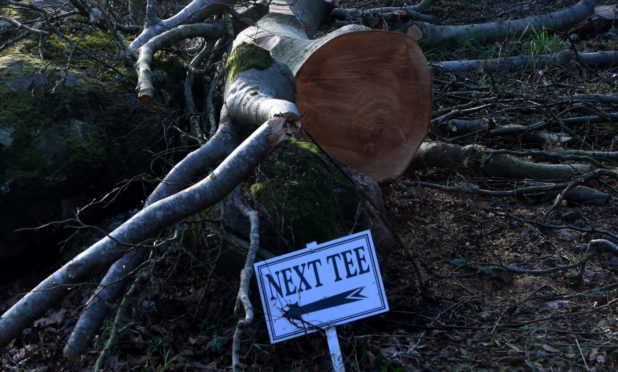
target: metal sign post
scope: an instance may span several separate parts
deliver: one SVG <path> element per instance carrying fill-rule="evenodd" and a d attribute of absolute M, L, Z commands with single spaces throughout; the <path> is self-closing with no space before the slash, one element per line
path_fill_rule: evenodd
<path fill-rule="evenodd" d="M 341 353 L 336 330 L 336 326 L 326 328 L 326 334 L 332 363 L 334 372 L 345 372 L 345 369 Z"/>

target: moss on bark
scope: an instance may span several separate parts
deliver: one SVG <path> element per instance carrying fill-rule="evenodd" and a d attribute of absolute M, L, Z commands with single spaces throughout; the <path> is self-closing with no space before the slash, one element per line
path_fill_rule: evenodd
<path fill-rule="evenodd" d="M 244 71 L 251 69 L 265 70 L 275 62 L 270 52 L 269 51 L 251 43 L 242 43 L 235 48 L 228 59 L 226 67 L 228 71 L 228 80 L 233 81 L 237 75 Z"/>
<path fill-rule="evenodd" d="M 313 241 L 324 242 L 363 228 L 367 224 L 361 211 L 360 199 L 353 185 L 312 143 L 291 140 L 281 146 L 266 160 L 260 165 L 257 180 L 250 189 L 258 204 L 262 214 L 263 247 L 276 253 L 302 248 L 308 243 Z"/>

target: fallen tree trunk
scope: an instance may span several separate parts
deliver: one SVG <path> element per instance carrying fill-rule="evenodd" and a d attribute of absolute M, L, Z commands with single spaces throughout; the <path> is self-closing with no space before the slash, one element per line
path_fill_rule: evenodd
<path fill-rule="evenodd" d="M 279 5 L 279 14 L 275 3 L 275 17 L 268 16 L 253 28 L 248 29 L 236 38 L 232 55 L 228 61 L 229 74 L 225 95 L 226 104 L 222 116 L 223 125 L 214 137 L 200 149 L 191 154 L 170 172 L 148 199 L 149 204 L 180 190 L 190 184 L 216 158 L 224 155 L 239 135 L 230 123 L 253 123 L 283 112 L 298 117 L 297 108 L 291 103 L 295 97 L 291 74 L 279 64 L 275 64 L 268 52 L 261 48 L 249 43 L 254 39 L 257 30 L 264 30 L 268 27 L 272 35 L 279 37 L 289 31 L 289 25 L 295 26 L 299 36 L 304 32 L 294 16 L 290 15 L 291 9 Z M 75 354 L 83 352 L 100 325 L 107 307 L 106 303 L 119 294 L 122 286 L 121 278 L 138 266 L 143 258 L 143 254 L 132 252 L 114 265 L 93 296 L 73 332 L 65 350 L 65 356 L 70 358 Z M 199 24 L 182 26 L 157 36 L 142 46 L 136 66 L 138 71 L 143 70 L 149 71 L 150 60 L 144 60 L 144 56 L 151 58 L 155 51 L 161 48 L 163 42 L 167 44 L 193 34 L 198 35 L 201 29 L 211 36 L 216 32 L 218 37 L 223 31 L 212 26 Z M 306 36 L 290 41 L 286 48 L 295 48 L 293 52 L 285 51 L 290 58 L 279 58 L 295 67 L 304 62 L 315 50 L 329 39 L 313 42 Z M 309 9 L 312 13 L 304 12 L 303 25 L 311 29 L 317 28 L 317 21 L 325 12 L 326 8 L 317 3 L 306 3 L 311 5 Z M 381 241 L 393 241 L 384 222 L 372 213 L 373 228 Z M 150 90 L 140 89 L 139 95 L 142 102 L 149 102 L 154 92 L 150 83 Z M 139 81 L 150 82 L 149 76 Z M 374 203 L 365 208 L 376 208 Z M 111 282 L 116 284 L 108 287 Z M 292 59 L 299 56 L 305 57 Z"/>
<path fill-rule="evenodd" d="M 412 22 L 407 25 L 407 33 L 416 39 L 423 48 L 454 46 L 460 46 L 468 41 L 485 42 L 501 40 L 507 37 L 516 37 L 528 35 L 536 30 L 546 29 L 553 31 L 563 30 L 580 22 L 593 13 L 596 0 L 582 0 L 575 5 L 552 13 L 516 20 L 467 25 L 438 25 L 422 22 Z"/>
<path fill-rule="evenodd" d="M 132 248 L 158 233 L 164 228 L 219 201 L 235 188 L 264 157 L 282 141 L 297 134 L 300 114 L 316 126 L 348 119 L 346 115 L 360 112 L 369 117 L 361 121 L 360 132 L 370 130 L 355 139 L 364 152 L 378 158 L 377 145 L 387 146 L 387 157 L 403 157 L 394 172 L 380 173 L 375 178 L 396 176 L 404 170 L 424 136 L 428 125 L 430 110 L 430 73 L 422 54 L 414 42 L 405 35 L 375 31 L 367 31 L 352 27 L 337 31 L 315 41 L 309 39 L 327 9 L 321 2 L 299 0 L 291 4 L 273 3 L 273 12 L 254 28 L 248 29 L 237 38 L 228 65 L 229 72 L 219 132 L 212 140 L 191 155 L 170 173 L 149 199 L 146 207 L 119 227 L 80 254 L 42 282 L 0 317 L 0 345 L 6 344 L 31 322 L 40 316 L 84 277 L 107 267 Z M 346 79 L 357 84 L 356 76 L 371 92 L 367 93 L 345 84 L 345 88 L 325 98 L 318 84 L 334 79 Z M 208 176 L 192 186 L 185 185 L 200 177 L 219 157 L 226 157 Z M 367 56 L 362 47 L 380 47 L 382 43 L 389 47 L 377 49 L 389 54 Z M 138 252 L 117 263 L 135 266 L 143 258 Z M 128 271 L 113 269 L 105 283 L 124 278 Z M 295 72 L 296 78 L 303 87 L 298 89 L 299 110 L 294 103 L 294 77 L 291 71 Z M 319 139 L 327 143 L 329 138 L 310 125 L 308 129 Z M 227 156 L 228 149 L 247 134 L 251 135 Z M 120 291 L 110 296 L 95 293 L 102 300 L 111 301 Z M 97 327 L 85 318 L 82 326 L 88 328 Z M 79 348 L 67 347 L 66 354 L 72 356 Z M 73 338 L 78 339 L 85 329 L 78 327 Z M 369 98 L 376 100 L 376 105 L 368 112 Z M 264 46 L 272 52 L 273 60 L 270 54 L 259 46 Z M 257 45 L 242 44 L 253 40 Z M 345 109 L 336 111 L 340 104 Z"/>

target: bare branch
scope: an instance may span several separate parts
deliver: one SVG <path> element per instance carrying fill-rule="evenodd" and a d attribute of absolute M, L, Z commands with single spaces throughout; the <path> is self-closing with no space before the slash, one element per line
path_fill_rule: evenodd
<path fill-rule="evenodd" d="M 537 29 L 562 30 L 581 21 L 593 13 L 596 0 L 582 0 L 575 5 L 549 14 L 534 16 L 517 20 L 468 25 L 435 25 L 423 22 L 411 22 L 408 26 L 408 33 L 422 35 L 418 43 L 424 47 L 433 47 L 437 46 L 444 47 L 448 45 L 462 45 L 465 41 L 473 40 L 481 42 L 486 41 L 501 40 L 509 36 L 527 35 Z"/>
<path fill-rule="evenodd" d="M 238 2 L 237 0 L 193 0 L 179 12 L 170 18 L 163 20 L 159 20 L 156 16 L 156 3 L 152 0 L 150 0 L 147 5 L 146 18 L 146 26 L 140 35 L 131 43 L 130 48 L 137 49 L 148 42 L 153 38 L 180 25 L 200 22 L 212 15 L 224 12 Z"/>
<path fill-rule="evenodd" d="M 68 291 L 69 286 L 78 283 L 81 278 L 109 265 L 127 251 L 117 246 L 115 240 L 131 243 L 137 243 L 147 237 L 152 236 L 162 229 L 219 201 L 247 176 L 250 170 L 256 165 L 281 142 L 298 131 L 298 122 L 278 117 L 269 120 L 261 126 L 237 148 L 205 179 L 181 192 L 152 204 L 138 213 L 104 238 L 93 245 L 55 272 L 4 313 L 0 318 L 0 345 L 6 344 L 31 322 L 39 317 Z"/>
<path fill-rule="evenodd" d="M 234 205 L 250 220 L 250 244 L 244 267 L 241 271 L 239 289 L 236 301 L 235 309 L 235 313 L 239 313 L 241 304 L 245 313 L 244 319 L 239 320 L 236 327 L 233 338 L 232 359 L 232 367 L 234 371 L 241 371 L 240 352 L 241 340 L 243 329 L 249 326 L 254 321 L 254 315 L 253 306 L 249 297 L 249 288 L 253 274 L 253 267 L 259 247 L 260 236 L 259 227 L 259 218 L 258 213 L 247 206 L 243 201 L 241 195 L 241 187 L 238 186 L 233 195 Z"/>
<path fill-rule="evenodd" d="M 22 29 L 27 31 L 30 33 L 42 36 L 45 36 L 49 34 L 47 31 L 45 31 L 27 26 L 12 18 L 3 16 L 0 15 L 0 21 L 4 21 L 9 23 L 18 28 L 18 29 Z"/>

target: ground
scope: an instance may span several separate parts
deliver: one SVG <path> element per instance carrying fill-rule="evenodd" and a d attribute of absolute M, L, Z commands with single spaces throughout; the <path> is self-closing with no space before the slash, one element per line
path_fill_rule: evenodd
<path fill-rule="evenodd" d="M 505 189 L 517 187 L 515 182 L 468 175 L 455 170 L 411 169 L 398 180 L 382 185 L 391 221 L 400 243 L 378 252 L 390 308 L 388 313 L 338 327 L 342 349 L 348 371 L 514 370 L 564 371 L 609 371 L 618 369 L 618 255 L 603 253 L 589 260 L 578 277 L 576 268 L 535 275 L 529 273 L 517 274 L 504 269 L 511 265 L 534 271 L 564 266 L 584 258 L 590 239 L 616 240 L 618 204 L 615 198 L 602 207 L 563 203 L 543 222 L 543 213 L 552 206 L 553 197 L 523 198 L 490 197 L 464 193 L 451 193 L 413 185 L 417 180 L 451 186 L 470 180 L 486 188 Z M 227 255 L 216 229 L 185 232 L 199 236 L 169 248 L 162 259 L 151 261 L 148 280 L 143 280 L 122 324 L 118 342 L 104 364 L 109 370 L 229 371 L 231 340 L 236 321 L 232 311 L 239 279 L 216 270 Z M 533 66 L 523 71 L 503 73 L 434 74 L 434 116 L 455 105 L 468 104 L 478 99 L 496 99 L 493 104 L 474 113 L 474 118 L 486 118 L 512 124 L 527 124 L 545 118 L 543 98 L 578 93 L 616 94 L 616 70 L 590 71 L 582 68 L 537 70 Z M 42 370 L 59 371 L 90 370 L 111 330 L 111 320 L 89 354 L 71 363 L 62 358 L 62 348 L 89 292 L 78 289 L 4 350 L 0 359 L 2 370 Z M 322 371 L 331 368 L 324 334 L 316 333 L 270 346 L 262 313 L 258 308 L 255 323 L 244 336 L 242 357 L 249 371 Z M 518 17 L 550 11 L 575 1 L 526 1 L 490 0 L 471 3 L 461 1 L 439 1 L 435 14 L 444 19 L 476 21 Z M 512 55 L 563 48 L 564 36 L 541 34 L 530 40 L 467 46 L 459 50 L 426 52 L 429 61 L 487 56 L 506 50 Z M 575 129 L 575 134 L 596 149 L 613 150 L 617 142 L 615 122 Z M 0 290 L 0 312 L 10 305 L 29 285 L 24 280 Z M 576 45 L 583 50 L 615 49 L 616 36 L 598 36 Z M 478 137 L 477 142 L 492 148 L 524 148 L 528 145 L 512 140 Z M 341 6 L 368 8 L 379 6 L 401 5 L 405 2 L 348 0 L 339 2 Z M 616 196 L 616 181 L 596 185 Z M 607 113 L 615 107 L 594 103 L 591 109 Z M 564 147 L 579 148 L 583 143 L 574 140 Z M 259 299 L 255 290 L 251 300 L 259 309 Z"/>

